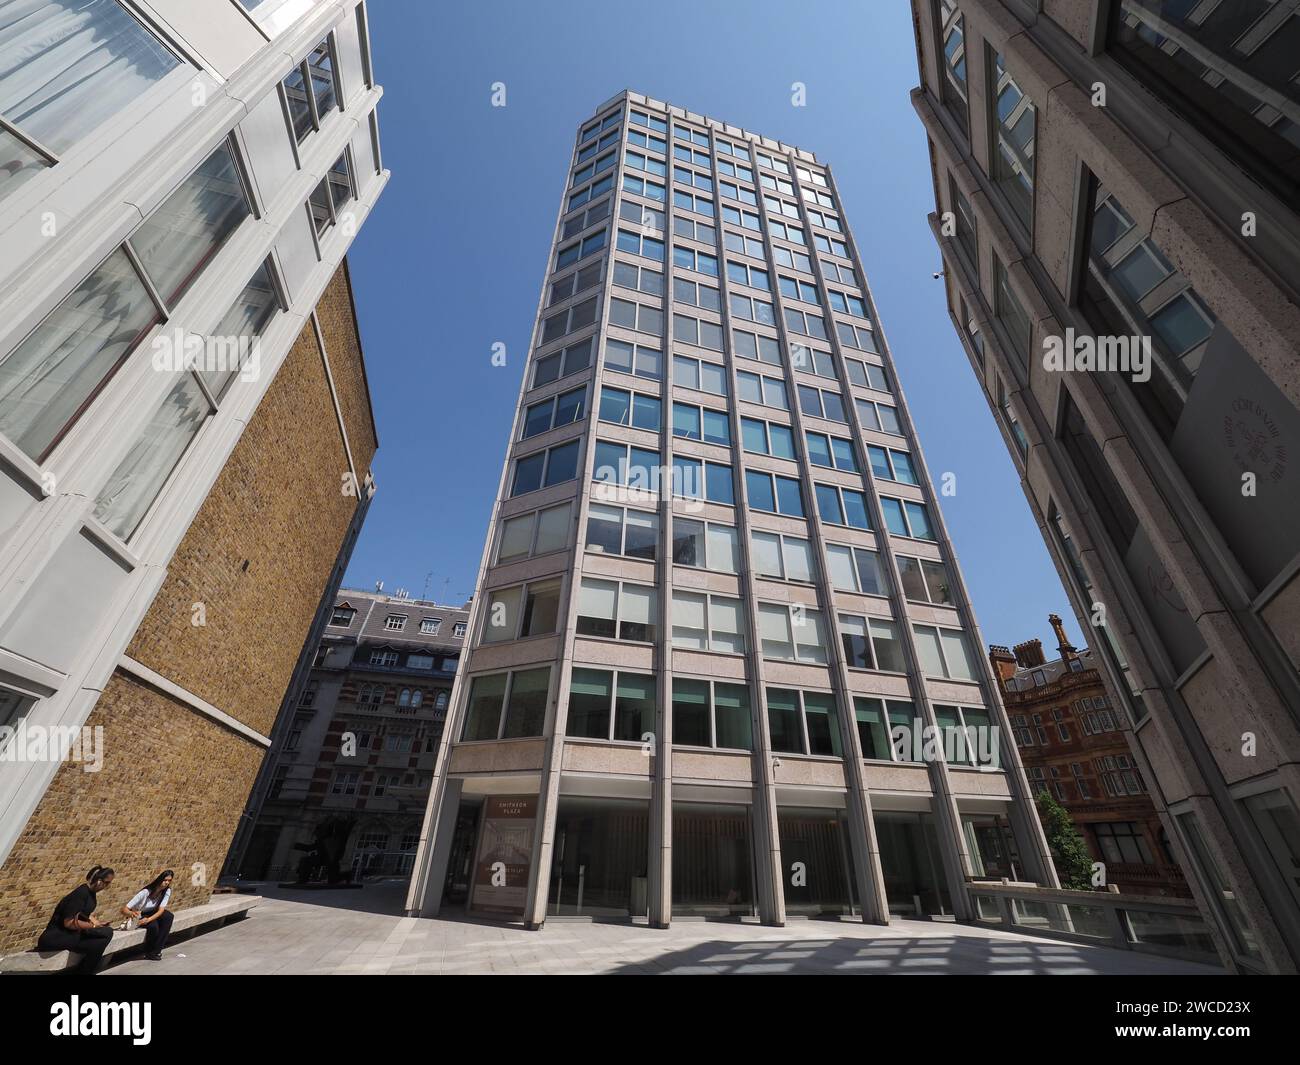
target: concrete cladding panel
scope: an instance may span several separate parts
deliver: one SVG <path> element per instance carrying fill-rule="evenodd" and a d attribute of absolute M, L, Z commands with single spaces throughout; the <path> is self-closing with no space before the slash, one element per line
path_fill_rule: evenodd
<path fill-rule="evenodd" d="M 149 9 L 163 26 L 176 36 L 191 52 L 223 78 L 228 78 L 266 46 L 265 40 L 236 4 L 196 4 L 191 0 L 140 0 L 140 6 Z"/>
<path fill-rule="evenodd" d="M 353 11 L 337 26 L 336 35 L 339 70 L 345 105 L 366 89 L 364 74 L 360 33 L 355 11 Z"/>
<path fill-rule="evenodd" d="M 277 92 L 273 90 L 268 92 L 253 106 L 238 128 L 242 136 L 250 173 L 257 186 L 263 203 L 272 205 L 284 191 L 297 172 L 297 165 L 286 130 L 284 111 Z"/>
<path fill-rule="evenodd" d="M 77 531 L 67 536 L 35 579 L 31 588 L 0 633 L 0 645 L 26 658 L 68 674 L 101 620 L 100 611 L 83 609 L 85 603 L 113 603 L 130 578 L 126 567 L 87 532 Z"/>

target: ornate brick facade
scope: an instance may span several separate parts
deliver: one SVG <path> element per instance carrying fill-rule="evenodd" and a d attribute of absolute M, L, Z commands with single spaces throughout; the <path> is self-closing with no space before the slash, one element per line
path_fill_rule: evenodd
<path fill-rule="evenodd" d="M 406 875 L 410 870 L 428 796 L 431 775 L 463 644 L 469 606 L 448 606 L 406 596 L 341 588 L 333 600 L 333 613 L 321 636 L 307 648 L 310 666 L 287 699 L 284 718 L 268 761 L 249 802 L 243 831 L 233 846 L 226 872 L 251 880 L 295 878 L 318 833 L 331 832 L 331 853 L 342 873 L 356 877 Z M 320 871 L 309 857 L 301 872 L 314 878 Z"/>
<path fill-rule="evenodd" d="M 1104 864 L 1106 883 L 1117 885 L 1123 893 L 1186 896 L 1191 894 L 1171 853 L 1158 814 L 1130 752 L 1127 724 L 1112 703 L 1090 650 L 1077 651 L 1066 639 L 1060 617 L 1052 614 L 1049 619 L 1058 635 L 1060 657 L 1046 662 L 1040 640 L 1030 640 L 1011 648 L 991 646 L 989 657 L 1003 687 L 1003 697 L 1030 784 L 1036 793 L 1046 790 L 1061 802 L 1080 831 L 1095 860 Z"/>

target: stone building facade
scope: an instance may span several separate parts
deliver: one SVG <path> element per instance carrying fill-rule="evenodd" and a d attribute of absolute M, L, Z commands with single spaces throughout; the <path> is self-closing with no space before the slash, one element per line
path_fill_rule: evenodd
<path fill-rule="evenodd" d="M 469 616 L 467 606 L 451 607 L 407 596 L 343 589 L 336 594 L 324 631 L 306 646 L 307 668 L 287 694 L 283 714 L 225 870 L 243 880 L 286 879 L 320 875 L 309 850 L 321 836 L 337 841 L 336 862 L 347 877 L 409 875 Z"/>
<path fill-rule="evenodd" d="M 1242 972 L 1294 973 L 1300 963 L 1300 442 L 1300 186 L 1295 133 L 1300 116 L 1300 17 L 1289 4 L 1170 0 L 911 0 L 921 83 L 911 97 L 928 139 L 936 207 L 930 223 L 942 253 L 948 310 L 1018 470 L 1027 500 L 1132 733 L 1132 754 L 1155 800 L 1169 841 L 1226 963 Z"/>

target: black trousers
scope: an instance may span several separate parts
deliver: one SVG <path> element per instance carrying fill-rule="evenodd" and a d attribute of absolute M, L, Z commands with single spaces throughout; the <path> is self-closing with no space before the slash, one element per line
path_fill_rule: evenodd
<path fill-rule="evenodd" d="M 173 913 L 169 910 L 164 910 L 162 914 L 155 920 L 145 925 L 145 951 L 150 954 L 161 952 L 167 942 L 174 918 Z"/>
<path fill-rule="evenodd" d="M 51 951 L 66 950 L 80 953 L 82 957 L 79 964 L 73 971 L 84 974 L 93 974 L 98 970 L 102 957 L 113 935 L 113 930 L 107 926 L 92 929 L 74 931 L 63 929 L 47 928 L 38 940 L 37 949 L 41 951 Z"/>

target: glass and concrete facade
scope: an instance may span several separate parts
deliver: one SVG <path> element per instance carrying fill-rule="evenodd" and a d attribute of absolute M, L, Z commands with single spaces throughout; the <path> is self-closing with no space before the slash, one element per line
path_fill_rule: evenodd
<path fill-rule="evenodd" d="M 1300 18 L 1293 3 L 1135 0 L 1025 3 L 1008 0 L 913 0 L 922 83 L 912 96 L 929 140 L 937 203 L 932 223 L 943 254 L 949 311 L 1018 468 L 1027 498 L 1118 704 L 1133 724 L 1132 750 L 1171 843 L 1227 962 L 1242 971 L 1294 972 L 1300 959 L 1300 506 L 1300 359 L 1298 157 Z"/>
<path fill-rule="evenodd" d="M 0 953 L 29 948 L 58 900 L 96 863 L 113 866 L 121 882 L 146 882 L 162 868 L 177 869 L 177 909 L 207 900 L 263 755 L 283 694 L 323 596 L 329 604 L 373 491 L 369 471 L 377 442 L 345 254 L 388 180 L 380 160 L 364 3 L 299 0 L 11 0 L 0 4 L 0 921 Z"/>
<path fill-rule="evenodd" d="M 779 925 L 788 914 L 845 913 L 883 924 L 893 914 L 971 914 L 967 879 L 984 876 L 1056 883 L 960 575 L 831 171 L 810 152 L 627 91 L 601 105 L 577 133 L 528 359 L 407 907 L 430 916 L 449 902 L 537 927 L 550 916 L 642 917 L 662 927 L 675 915 L 749 915 Z"/>

